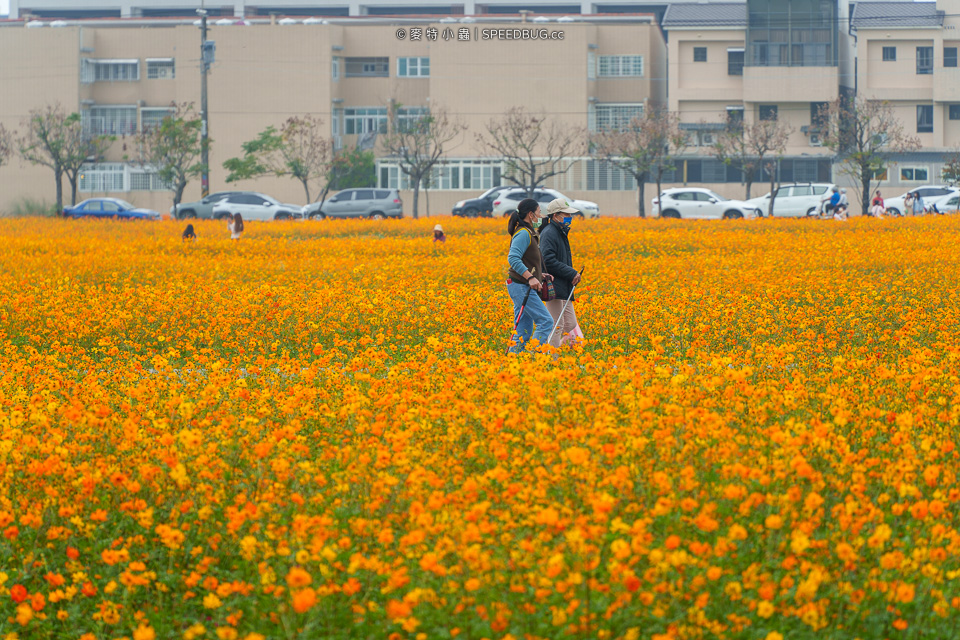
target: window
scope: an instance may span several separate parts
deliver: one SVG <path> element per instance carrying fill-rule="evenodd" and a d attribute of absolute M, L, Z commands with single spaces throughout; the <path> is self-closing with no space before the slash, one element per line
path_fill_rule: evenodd
<path fill-rule="evenodd" d="M 643 77 L 643 55 L 611 55 L 609 56 L 599 56 L 599 77 Z"/>
<path fill-rule="evenodd" d="M 760 104 L 758 110 L 758 116 L 760 120 L 778 120 L 778 105 Z"/>
<path fill-rule="evenodd" d="M 397 77 L 429 77 L 430 73 L 430 61 L 429 57 L 398 57 L 397 62 L 398 66 Z"/>
<path fill-rule="evenodd" d="M 928 181 L 928 169 L 919 167 L 900 167 L 900 181 L 904 182 L 915 181 L 924 182 Z"/>
<path fill-rule="evenodd" d="M 707 62 L 707 47 L 693 47 L 693 62 Z"/>
<path fill-rule="evenodd" d="M 82 112 L 83 130 L 87 135 L 131 135 L 136 133 L 138 129 L 137 122 L 137 106 L 94 106 Z"/>
<path fill-rule="evenodd" d="M 333 81 L 338 81 L 340 77 L 341 59 L 339 56 L 333 56 L 331 62 L 331 77 Z"/>
<path fill-rule="evenodd" d="M 728 126 L 737 128 L 743 126 L 744 114 L 744 106 L 726 106 L 727 118 L 727 124 Z"/>
<path fill-rule="evenodd" d="M 435 166 L 430 177 L 430 185 L 432 189 L 453 190 L 486 190 L 501 184 L 502 166 L 501 161 L 491 160 L 459 160 L 447 159 L 442 166 Z M 379 188 L 407 189 L 411 187 L 409 176 L 403 173 L 395 162 L 386 159 L 378 163 Z M 526 197 L 525 193 L 520 193 L 518 200 Z"/>
<path fill-rule="evenodd" d="M 744 56 L 744 49 L 727 49 L 728 63 L 728 75 L 735 76 L 743 76 Z"/>
<path fill-rule="evenodd" d="M 374 132 L 386 133 L 388 116 L 386 107 L 372 107 L 368 108 L 347 108 L 343 110 L 344 129 L 344 133 L 348 135 L 355 134 L 362 134 Z"/>
<path fill-rule="evenodd" d="M 139 81 L 139 59 L 83 59 L 82 63 L 81 78 L 82 83 L 125 81 Z"/>
<path fill-rule="evenodd" d="M 141 109 L 141 128 L 144 130 L 159 127 L 164 118 L 175 115 L 175 110 L 170 108 L 149 108 L 145 107 Z"/>
<path fill-rule="evenodd" d="M 140 191 L 164 191 L 170 189 L 170 185 L 163 182 L 155 172 L 148 168 L 135 167 L 122 163 L 91 163 L 83 166 L 78 177 L 78 191 L 86 193 L 98 193 Z"/>
<path fill-rule="evenodd" d="M 949 120 L 960 120 L 960 104 L 950 104 L 949 107 Z"/>
<path fill-rule="evenodd" d="M 587 56 L 587 75 L 588 79 L 596 79 L 597 75 L 597 60 L 596 55 L 593 51 L 588 51 Z"/>
<path fill-rule="evenodd" d="M 896 61 L 897 57 L 897 50 L 895 46 L 884 46 L 882 49 L 882 61 Z"/>
<path fill-rule="evenodd" d="M 637 188 L 633 176 L 617 167 L 604 161 L 591 159 L 587 161 L 586 170 L 587 190 L 626 190 L 631 191 Z"/>
<path fill-rule="evenodd" d="M 618 130 L 627 127 L 632 119 L 642 117 L 644 113 L 644 106 L 641 102 L 634 104 L 600 104 L 596 105 L 596 126 L 598 131 Z"/>
<path fill-rule="evenodd" d="M 829 106 L 829 102 L 810 102 L 810 122 L 812 127 L 819 127 L 823 126 L 823 122 L 827 115 L 827 111 Z"/>
<path fill-rule="evenodd" d="M 671 196 L 673 200 L 680 201 L 696 201 L 696 196 L 695 192 L 679 192 L 675 193 Z"/>
<path fill-rule="evenodd" d="M 402 107 L 397 109 L 395 124 L 400 131 L 405 130 L 410 126 L 414 124 L 424 117 L 430 114 L 428 107 Z"/>
<path fill-rule="evenodd" d="M 175 79 L 175 60 L 171 58 L 154 59 L 148 58 L 146 61 L 148 79 Z"/>
<path fill-rule="evenodd" d="M 387 57 L 349 57 L 345 59 L 345 77 L 389 77 L 389 62 Z"/>
<path fill-rule="evenodd" d="M 925 46 L 925 47 L 916 47 L 916 73 L 919 75 L 925 75 L 932 74 L 933 70 L 933 47 Z"/>
<path fill-rule="evenodd" d="M 917 105 L 917 133 L 933 133 L 933 105 Z"/>
<path fill-rule="evenodd" d="M 957 53 L 957 47 L 944 47 L 943 54 L 943 67 L 954 68 L 958 67 L 957 62 L 958 58 Z"/>

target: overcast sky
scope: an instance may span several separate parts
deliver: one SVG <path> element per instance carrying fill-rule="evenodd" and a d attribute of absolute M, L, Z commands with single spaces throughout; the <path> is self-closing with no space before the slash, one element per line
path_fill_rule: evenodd
<path fill-rule="evenodd" d="M 7 15 L 9 12 L 9 0 L 0 0 L 0 15 Z"/>

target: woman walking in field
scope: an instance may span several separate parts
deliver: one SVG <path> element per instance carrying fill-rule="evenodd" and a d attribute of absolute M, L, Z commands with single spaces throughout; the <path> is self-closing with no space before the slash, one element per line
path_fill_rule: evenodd
<path fill-rule="evenodd" d="M 885 211 L 884 202 L 881 196 L 881 192 L 877 190 L 871 204 L 871 214 L 875 217 L 882 218 Z"/>
<path fill-rule="evenodd" d="M 538 294 L 544 282 L 552 280 L 552 276 L 543 272 L 538 233 L 535 228 L 540 222 L 540 209 L 538 201 L 528 197 L 518 204 L 517 211 L 512 214 L 508 223 L 508 232 L 512 235 L 508 256 L 509 267 L 507 285 L 508 293 L 513 301 L 515 332 L 514 338 L 516 343 L 509 351 L 522 352 L 533 335 L 542 345 L 546 343 L 554 326 L 552 317 Z"/>

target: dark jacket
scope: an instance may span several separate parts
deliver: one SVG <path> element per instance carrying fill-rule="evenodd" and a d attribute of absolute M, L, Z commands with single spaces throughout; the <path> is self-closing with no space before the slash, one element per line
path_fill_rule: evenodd
<path fill-rule="evenodd" d="M 572 281 L 578 272 L 573 268 L 572 255 L 568 238 L 569 226 L 566 229 L 552 221 L 540 229 L 540 249 L 542 254 L 545 271 L 555 277 L 554 286 L 557 299 L 565 300 L 570 294 L 572 289 Z"/>

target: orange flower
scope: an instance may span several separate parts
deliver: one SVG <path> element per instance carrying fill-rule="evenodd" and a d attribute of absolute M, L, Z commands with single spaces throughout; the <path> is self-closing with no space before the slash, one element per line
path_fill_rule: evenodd
<path fill-rule="evenodd" d="M 289 571 L 286 577 L 287 584 L 292 588 L 304 587 L 312 583 L 312 577 L 307 571 L 300 567 L 292 567 Z"/>
<path fill-rule="evenodd" d="M 303 613 L 315 606 L 317 599 L 317 595 L 314 589 L 308 587 L 297 591 L 293 593 L 293 599 L 292 603 L 294 611 L 298 613 Z"/>
<path fill-rule="evenodd" d="M 15 584 L 10 590 L 10 595 L 14 602 L 18 604 L 26 600 L 29 595 L 27 589 L 23 585 L 19 584 Z"/>

